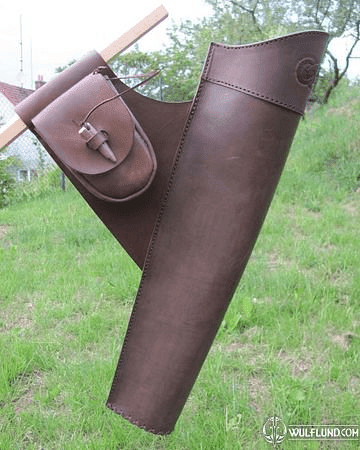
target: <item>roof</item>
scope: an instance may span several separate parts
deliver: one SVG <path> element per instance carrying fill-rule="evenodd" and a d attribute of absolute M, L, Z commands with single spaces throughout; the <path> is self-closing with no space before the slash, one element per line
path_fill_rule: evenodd
<path fill-rule="evenodd" d="M 0 93 L 1 93 L 15 106 L 27 97 L 34 92 L 33 90 L 16 86 L 2 82 L 0 82 Z"/>

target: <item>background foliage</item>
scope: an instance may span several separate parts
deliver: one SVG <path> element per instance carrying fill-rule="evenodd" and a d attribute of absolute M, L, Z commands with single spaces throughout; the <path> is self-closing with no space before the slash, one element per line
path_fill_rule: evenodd
<path fill-rule="evenodd" d="M 334 89 L 346 75 L 354 48 L 359 41 L 360 13 L 360 2 L 356 0 L 251 0 L 238 1 L 232 0 L 205 0 L 213 7 L 213 14 L 196 22 L 185 21 L 180 24 L 174 24 L 168 29 L 169 45 L 163 50 L 144 54 L 137 49 L 113 59 L 112 66 L 117 73 L 124 75 L 149 72 L 160 67 L 161 71 L 160 77 L 138 91 L 159 100 L 172 101 L 190 101 L 195 93 L 210 41 L 226 43 L 231 45 L 244 44 L 268 39 L 294 32 L 316 29 L 328 32 L 330 36 L 328 44 L 335 38 L 346 34 L 351 40 L 351 45 L 347 52 L 345 63 L 342 67 L 339 61 L 327 48 L 325 59 L 320 71 L 317 85 L 313 88 L 312 100 L 321 103 L 326 103 Z"/>
<path fill-rule="evenodd" d="M 13 190 L 15 183 L 14 179 L 10 175 L 7 169 L 13 161 L 8 158 L 4 158 L 2 157 L 6 150 L 6 146 L 0 150 L 0 208 L 1 208 L 9 204 L 11 194 Z M 4 121 L 2 116 L 0 116 L 0 129 L 4 125 Z"/>
<path fill-rule="evenodd" d="M 8 205 L 9 203 L 15 187 L 15 181 L 13 177 L 9 173 L 7 169 L 10 166 L 15 162 L 15 158 L 10 158 L 2 159 L 1 156 L 7 148 L 3 148 L 5 149 L 0 150 L 0 208 Z"/>

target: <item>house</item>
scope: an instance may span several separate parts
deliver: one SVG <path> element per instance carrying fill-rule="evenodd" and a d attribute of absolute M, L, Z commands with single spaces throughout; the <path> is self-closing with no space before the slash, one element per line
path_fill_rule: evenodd
<path fill-rule="evenodd" d="M 40 171 L 54 165 L 54 163 L 40 143 L 28 129 L 8 146 L 5 152 L 1 153 L 0 158 L 4 159 L 11 156 L 15 157 L 18 163 L 8 168 L 17 181 L 28 181 L 37 176 Z M 28 96 L 34 92 L 33 90 L 20 87 L 6 83 L 0 81 L 0 125 L 6 124 L 14 115 L 14 107 Z M 40 75 L 35 84 L 36 89 L 40 88 L 45 83 Z"/>

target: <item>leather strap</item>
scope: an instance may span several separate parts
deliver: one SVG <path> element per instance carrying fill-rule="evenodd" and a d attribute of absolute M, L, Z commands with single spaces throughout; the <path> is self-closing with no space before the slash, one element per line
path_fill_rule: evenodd
<path fill-rule="evenodd" d="M 92 72 L 98 67 L 106 64 L 103 58 L 97 52 L 93 51 L 73 65 L 70 70 L 66 70 L 49 83 L 45 84 L 42 88 L 37 90 L 30 96 L 17 105 L 15 109 L 16 112 L 30 129 L 34 128 L 31 122 L 33 118 L 37 116 L 40 112 L 54 100 L 60 96 Z"/>

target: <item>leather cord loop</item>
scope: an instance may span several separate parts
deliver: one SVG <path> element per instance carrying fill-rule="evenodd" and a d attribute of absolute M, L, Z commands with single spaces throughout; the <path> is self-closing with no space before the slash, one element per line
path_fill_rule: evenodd
<path fill-rule="evenodd" d="M 144 80 L 132 87 L 127 89 L 124 91 L 114 96 L 99 103 L 92 108 L 86 116 L 81 123 L 82 127 L 88 120 L 91 114 L 97 109 L 101 106 L 113 100 L 122 96 L 126 93 L 137 88 L 146 83 L 154 77 L 158 75 L 160 72 L 160 70 L 156 70 L 152 72 L 151 72 L 149 76 Z M 101 67 L 94 72 L 95 73 L 101 73 Z M 108 78 L 109 80 L 114 79 L 121 79 L 121 77 L 115 77 L 111 78 Z M 133 77 L 136 78 L 136 76 Z"/>
<path fill-rule="evenodd" d="M 91 138 L 86 143 L 89 148 L 93 150 L 97 150 L 103 143 L 107 141 L 107 135 L 101 130 L 100 130 Z"/>

